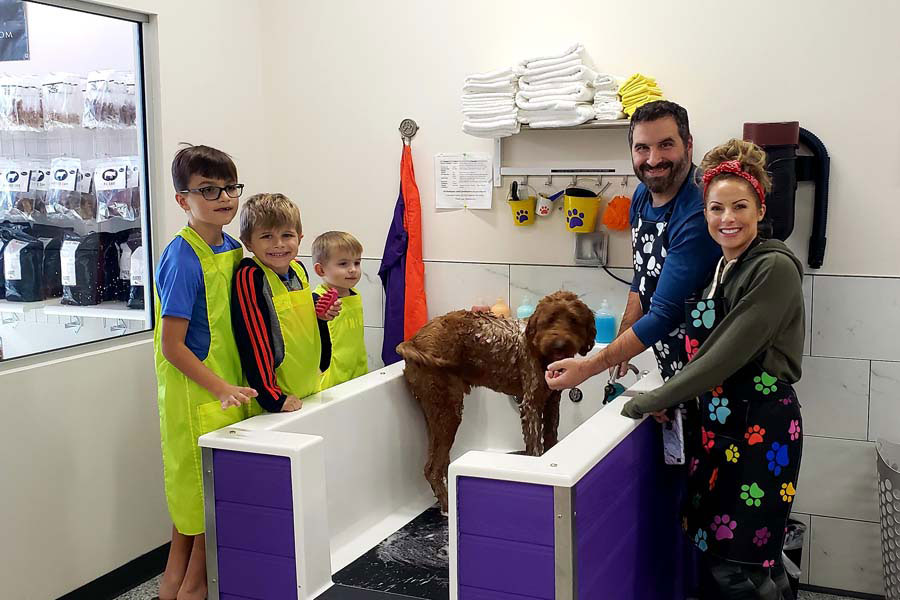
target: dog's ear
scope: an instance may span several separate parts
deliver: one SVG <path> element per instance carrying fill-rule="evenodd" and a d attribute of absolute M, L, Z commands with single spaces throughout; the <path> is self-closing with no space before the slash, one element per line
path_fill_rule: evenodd
<path fill-rule="evenodd" d="M 596 327 L 593 313 L 589 307 L 579 300 L 577 301 L 580 306 L 578 311 L 585 326 L 583 330 L 585 334 L 584 344 L 579 351 L 580 355 L 585 355 L 592 349 L 595 344 L 596 332 Z"/>

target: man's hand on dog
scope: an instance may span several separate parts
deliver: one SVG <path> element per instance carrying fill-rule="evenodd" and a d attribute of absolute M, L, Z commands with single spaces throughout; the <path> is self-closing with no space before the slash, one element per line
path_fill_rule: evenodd
<path fill-rule="evenodd" d="M 569 389 L 574 388 L 595 374 L 588 358 L 568 358 L 550 364 L 545 373 L 545 380 L 549 388 L 554 390 Z"/>

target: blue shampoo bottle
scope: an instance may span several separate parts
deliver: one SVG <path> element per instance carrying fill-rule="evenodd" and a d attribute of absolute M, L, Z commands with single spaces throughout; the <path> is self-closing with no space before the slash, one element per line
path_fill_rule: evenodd
<path fill-rule="evenodd" d="M 595 313 L 595 321 L 596 333 L 595 342 L 600 343 L 608 343 L 612 342 L 616 335 L 616 320 L 614 315 L 610 312 L 608 303 L 605 298 L 601 303 L 600 307 Z"/>

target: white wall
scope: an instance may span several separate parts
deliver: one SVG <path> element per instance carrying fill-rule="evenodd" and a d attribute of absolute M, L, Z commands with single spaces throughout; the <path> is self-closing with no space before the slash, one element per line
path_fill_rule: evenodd
<path fill-rule="evenodd" d="M 2 495 L 0 505 L 5 515 L 0 553 L 2 597 L 38 599 L 59 597 L 168 541 L 171 527 L 164 502 L 155 381 L 150 334 L 5 363 L 0 368 L 0 401 L 6 415 L 0 433 Z M 156 15 L 146 30 L 149 45 L 156 48 L 147 57 L 149 70 L 158 75 L 151 103 L 153 125 L 160 134 L 151 150 L 154 161 L 151 180 L 155 239 L 159 250 L 185 222 L 172 197 L 169 163 L 180 140 L 214 145 L 232 153 L 250 192 L 264 180 L 268 168 L 259 150 L 263 145 L 262 94 L 259 72 L 262 33 L 257 4 L 240 0 L 137 0 L 108 3 Z M 44 55 L 40 35 L 32 37 L 31 51 L 36 61 Z M 48 67 L 18 63 L 14 68 L 40 72 Z M 81 44 L 101 42 L 102 38 L 84 37 Z M 46 361 L 61 358 L 66 361 L 58 365 Z"/>
<path fill-rule="evenodd" d="M 559 221 L 513 230 L 502 196 L 496 196 L 494 211 L 434 212 L 432 155 L 439 152 L 491 151 L 491 143 L 462 134 L 458 100 L 465 73 L 501 67 L 525 57 L 581 41 L 600 68 L 624 75 L 639 71 L 656 77 L 667 96 L 689 109 L 699 162 L 702 152 L 732 136 L 741 136 L 744 121 L 798 120 L 822 139 L 832 155 L 831 203 L 825 273 L 900 275 L 900 246 L 891 217 L 900 185 L 894 168 L 900 156 L 895 143 L 900 121 L 891 101 L 900 91 L 892 59 L 900 54 L 900 40 L 895 31 L 900 5 L 890 0 L 869 1 L 863 10 L 841 3 L 761 1 L 722 9 L 720 3 L 696 0 L 686 4 L 652 0 L 636 5 L 574 0 L 549 4 L 532 0 L 485 2 L 378 2 L 299 3 L 288 0 L 270 0 L 261 4 L 266 31 L 265 94 L 267 100 L 269 153 L 272 168 L 269 188 L 291 194 L 300 201 L 310 242 L 313 233 L 338 227 L 358 234 L 369 257 L 380 256 L 398 185 L 399 123 L 403 117 L 414 117 L 421 127 L 413 147 L 424 212 L 425 259 L 513 263 L 571 264 L 571 240 Z M 624 134 L 599 134 L 597 143 L 627 159 L 627 143 Z M 616 265 L 625 267 L 628 239 L 621 235 L 614 257 Z M 546 152 L 554 152 L 556 141 L 546 141 Z M 806 238 L 796 243 L 805 254 Z"/>

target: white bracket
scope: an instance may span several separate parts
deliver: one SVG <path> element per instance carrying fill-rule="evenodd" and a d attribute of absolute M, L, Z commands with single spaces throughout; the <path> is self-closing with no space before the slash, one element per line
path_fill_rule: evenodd
<path fill-rule="evenodd" d="M 74 316 L 63 326 L 67 329 L 74 329 L 76 334 L 80 332 L 81 328 L 83 327 L 84 321 L 83 317 L 78 316 Z"/>

